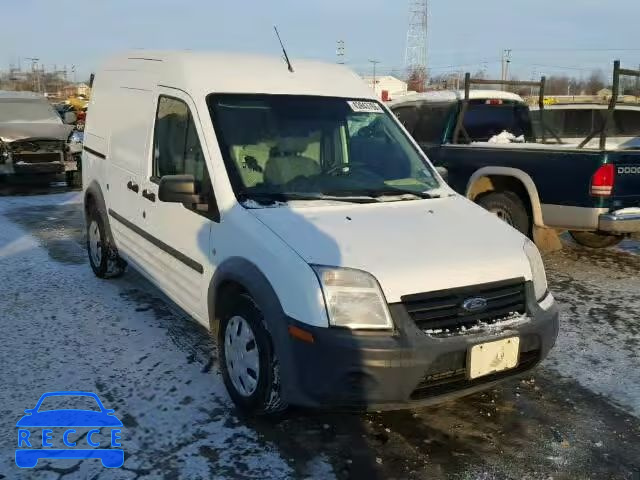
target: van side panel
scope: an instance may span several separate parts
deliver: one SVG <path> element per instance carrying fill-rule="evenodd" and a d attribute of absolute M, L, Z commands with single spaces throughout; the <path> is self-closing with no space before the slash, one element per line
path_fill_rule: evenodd
<path fill-rule="evenodd" d="M 149 136 L 154 115 L 154 99 L 151 91 L 124 87 L 120 87 L 114 94 L 121 109 L 112 112 L 110 148 L 111 167 L 121 169 L 134 175 L 142 175 L 147 162 L 149 142 Z"/>

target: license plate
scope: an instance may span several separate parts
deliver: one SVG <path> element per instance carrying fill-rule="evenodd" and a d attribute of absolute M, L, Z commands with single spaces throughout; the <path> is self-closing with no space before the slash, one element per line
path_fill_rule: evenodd
<path fill-rule="evenodd" d="M 517 366 L 519 354 L 519 337 L 513 337 L 492 342 L 475 345 L 468 351 L 467 364 L 467 378 L 473 379 L 513 368 Z"/>

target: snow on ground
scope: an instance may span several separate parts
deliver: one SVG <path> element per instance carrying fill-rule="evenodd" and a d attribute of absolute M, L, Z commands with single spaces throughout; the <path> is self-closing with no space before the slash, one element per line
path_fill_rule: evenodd
<path fill-rule="evenodd" d="M 523 379 L 513 379 L 490 391 L 426 408 L 364 415 L 293 410 L 276 421 L 239 418 L 229 400 L 212 359 L 216 350 L 207 333 L 169 302 L 159 291 L 131 270 L 123 278 L 106 282 L 95 278 L 89 268 L 81 241 L 83 234 L 79 193 L 0 199 L 0 362 L 0 419 L 0 478 L 93 478 L 342 478 L 463 478 L 467 479 L 549 478 L 628 478 L 639 466 L 640 453 L 638 325 L 640 253 L 639 242 L 630 239 L 615 249 L 599 252 L 569 244 L 565 250 L 545 257 L 551 287 L 563 312 L 559 341 L 548 360 Z M 68 389 L 93 390 L 123 422 L 124 469 L 105 470 L 98 461 L 43 461 L 26 475 L 15 467 L 16 421 L 45 391 Z"/>
<path fill-rule="evenodd" d="M 247 478 L 288 478 L 293 470 L 272 444 L 264 441 L 235 415 L 220 378 L 209 361 L 212 351 L 205 335 L 195 323 L 157 307 L 163 300 L 154 288 L 140 289 L 147 283 L 132 273 L 117 283 L 96 279 L 86 263 L 80 246 L 76 245 L 81 257 L 73 255 L 53 261 L 36 239 L 2 215 L 15 206 L 51 204 L 52 198 L 27 197 L 2 200 L 0 215 L 0 262 L 2 277 L 0 324 L 3 333 L 0 337 L 0 423 L 0 478 L 24 478 L 25 473 L 15 466 L 13 458 L 17 435 L 15 424 L 26 408 L 32 408 L 42 393 L 61 390 L 83 390 L 97 393 L 107 408 L 113 408 L 124 424 L 122 441 L 126 457 L 124 468 L 105 472 L 99 461 L 58 461 L 55 466 L 69 469 L 79 478 Z M 58 478 L 46 461 L 40 461 L 35 470 L 29 471 L 29 478 Z M 331 478 L 331 468 L 321 459 L 312 459 L 309 470 L 318 473 L 317 478 Z M 77 201 L 78 195 L 62 195 L 52 200 L 63 204 Z M 197 344 L 182 350 L 173 340 Z M 174 325 L 176 317 L 185 324 Z"/>
<path fill-rule="evenodd" d="M 576 379 L 579 383 L 594 392 L 605 396 L 635 415 L 640 417 L 640 276 L 640 257 L 629 253 L 638 247 L 636 242 L 629 240 L 619 249 L 597 251 L 580 248 L 569 245 L 561 252 L 549 255 L 545 258 L 550 279 L 550 286 L 561 308 L 561 331 L 556 346 L 544 364 L 562 375 Z"/>

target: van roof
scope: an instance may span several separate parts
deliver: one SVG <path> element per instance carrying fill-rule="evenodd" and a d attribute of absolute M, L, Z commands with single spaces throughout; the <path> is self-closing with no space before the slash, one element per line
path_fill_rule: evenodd
<path fill-rule="evenodd" d="M 358 98 L 374 98 L 374 94 L 359 76 L 344 66 L 316 61 L 292 59 L 293 73 L 289 72 L 286 63 L 280 57 L 232 53 L 221 53 L 186 51 L 157 51 L 135 50 L 111 58 L 103 64 L 101 72 L 113 74 L 118 71 L 127 71 L 130 77 L 131 72 L 144 72 L 147 79 L 150 75 L 157 84 L 182 89 L 192 94 L 205 96 L 211 93 L 255 93 L 313 95 Z M 100 80 L 101 73 L 97 72 L 96 81 Z"/>
<path fill-rule="evenodd" d="M 442 102 L 454 102 L 464 99 L 464 91 L 448 90 L 437 90 L 421 93 L 412 94 L 396 98 L 387 105 L 392 106 L 396 106 L 401 104 L 410 103 L 433 102 L 433 103 Z M 518 95 L 513 93 L 496 90 L 470 90 L 470 99 L 475 100 L 486 100 L 491 99 L 510 100 L 524 103 L 524 100 Z"/>

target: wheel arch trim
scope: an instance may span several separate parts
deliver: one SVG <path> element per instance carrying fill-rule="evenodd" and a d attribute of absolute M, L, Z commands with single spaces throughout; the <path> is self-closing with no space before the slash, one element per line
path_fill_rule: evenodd
<path fill-rule="evenodd" d="M 467 184 L 465 192 L 465 197 L 470 198 L 470 193 L 474 184 L 482 177 L 497 176 L 503 176 L 515 178 L 523 184 L 529 196 L 530 203 L 532 208 L 533 221 L 536 226 L 544 227 L 541 205 L 537 188 L 529 175 L 523 171 L 515 168 L 495 166 L 488 166 L 479 169 L 472 175 Z"/>
<path fill-rule="evenodd" d="M 83 200 L 84 204 L 84 213 L 85 223 L 88 227 L 88 217 L 89 197 L 93 198 L 99 212 L 103 219 L 105 229 L 110 241 L 115 244 L 114 237 L 111 230 L 106 203 L 102 189 L 99 183 L 94 179 L 86 188 L 84 192 L 84 196 Z"/>
<path fill-rule="evenodd" d="M 265 326 L 271 337 L 273 348 L 279 360 L 282 390 L 285 398 L 287 398 L 292 384 L 286 380 L 295 378 L 295 369 L 288 331 L 288 318 L 274 289 L 267 277 L 254 263 L 242 257 L 230 257 L 222 262 L 216 269 L 209 284 L 207 295 L 208 316 L 212 335 L 218 340 L 219 330 L 219 319 L 216 310 L 217 296 L 221 287 L 228 282 L 232 282 L 243 288 L 258 305 L 262 313 Z"/>

